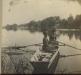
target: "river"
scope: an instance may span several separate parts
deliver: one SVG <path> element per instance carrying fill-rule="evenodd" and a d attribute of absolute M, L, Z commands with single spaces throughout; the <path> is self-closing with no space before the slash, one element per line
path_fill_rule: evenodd
<path fill-rule="evenodd" d="M 81 73 L 81 51 L 80 51 L 76 49 L 70 48 L 72 47 L 65 46 L 61 46 L 59 47 L 60 55 L 68 55 L 65 57 L 61 57 L 58 62 L 55 73 Z M 14 45 L 19 46 L 21 46 L 33 44 L 42 42 L 43 36 L 44 35 L 40 32 L 38 32 L 32 33 L 26 30 L 9 31 L 3 30 L 2 47 L 3 45 L 3 47 L 10 46 L 16 46 Z M 62 31 L 57 31 L 58 35 L 57 33 L 57 40 L 58 40 L 69 45 L 76 47 L 81 49 L 81 31 L 64 31 L 60 30 Z M 29 47 L 29 49 L 38 49 L 35 47 Z"/>

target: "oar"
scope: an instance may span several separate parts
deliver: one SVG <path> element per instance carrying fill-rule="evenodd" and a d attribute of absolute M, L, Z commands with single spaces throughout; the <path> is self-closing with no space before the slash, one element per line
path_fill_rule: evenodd
<path fill-rule="evenodd" d="M 75 47 L 64 43 L 59 41 L 56 42 L 58 42 L 65 45 L 66 46 L 79 50 L 81 50 L 81 49 Z"/>
<path fill-rule="evenodd" d="M 17 49 L 24 48 L 32 46 L 41 46 L 39 45 L 44 43 L 36 43 L 38 44 L 33 44 L 25 46 L 19 46 L 15 47 L 17 46 L 9 47 L 2 47 L 2 49 L 7 48 Z M 64 43 L 59 41 L 56 42 L 60 43 L 64 45 L 57 45 L 60 46 L 66 46 L 79 50 L 81 50 L 81 49 L 75 47 Z"/>
<path fill-rule="evenodd" d="M 39 45 L 43 43 L 36 43 L 38 44 L 33 44 L 25 46 L 17 46 L 7 47 L 3 47 L 0 49 L 9 49 L 10 48 L 15 49 L 24 48 L 32 46 L 41 46 Z"/>

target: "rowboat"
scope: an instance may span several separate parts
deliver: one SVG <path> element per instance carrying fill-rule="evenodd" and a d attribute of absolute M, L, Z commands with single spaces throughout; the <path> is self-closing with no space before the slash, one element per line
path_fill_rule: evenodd
<path fill-rule="evenodd" d="M 54 45 L 53 48 L 50 50 L 49 51 L 37 50 L 33 56 L 32 57 L 30 61 L 30 62 L 34 68 L 33 74 L 53 74 L 56 68 L 59 58 L 60 55 L 59 50 L 54 48 Z"/>

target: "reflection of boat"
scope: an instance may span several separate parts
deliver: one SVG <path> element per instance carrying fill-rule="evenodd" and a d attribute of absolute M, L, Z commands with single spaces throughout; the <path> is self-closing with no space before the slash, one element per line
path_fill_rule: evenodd
<path fill-rule="evenodd" d="M 54 50 L 49 51 L 51 52 L 46 51 L 48 52 L 44 51 L 39 51 L 41 50 L 36 51 L 36 52 L 31 59 L 31 61 L 30 61 L 32 65 L 34 68 L 34 72 L 32 73 L 37 74 L 42 74 L 40 73 L 46 74 L 44 73 L 49 74 L 50 74 L 54 73 L 55 69 L 56 68 L 59 57 L 60 54 L 58 49 L 54 49 Z"/>

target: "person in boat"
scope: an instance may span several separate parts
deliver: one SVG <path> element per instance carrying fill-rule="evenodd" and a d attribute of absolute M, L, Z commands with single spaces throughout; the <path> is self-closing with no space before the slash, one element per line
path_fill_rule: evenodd
<path fill-rule="evenodd" d="M 54 41 L 55 49 L 58 49 L 59 47 L 59 43 L 56 41 L 57 39 L 56 35 L 57 37 L 56 33 L 56 29 L 54 29 L 53 34 L 54 32 L 53 36 L 54 34 Z"/>
<path fill-rule="evenodd" d="M 47 31 L 44 31 L 43 33 L 44 37 L 43 40 L 43 44 L 42 49 L 44 50 L 48 50 L 48 42 L 47 35 Z"/>
<path fill-rule="evenodd" d="M 49 37 L 49 44 L 52 44 L 55 49 L 59 48 L 58 47 L 58 42 L 56 40 L 56 29 L 54 28 L 48 31 L 50 32 L 48 33 Z"/>
<path fill-rule="evenodd" d="M 51 43 L 55 41 L 56 39 L 56 34 L 55 36 L 56 29 L 52 29 L 48 31 L 49 41 L 49 43 Z"/>

